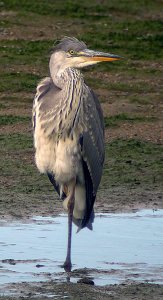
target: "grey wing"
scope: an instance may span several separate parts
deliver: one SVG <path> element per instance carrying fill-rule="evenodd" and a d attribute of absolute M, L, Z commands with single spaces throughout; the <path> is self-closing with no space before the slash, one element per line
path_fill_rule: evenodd
<path fill-rule="evenodd" d="M 94 203 L 96 196 L 97 190 L 101 180 L 104 161 L 104 123 L 102 110 L 100 104 L 96 95 L 90 89 L 86 89 L 84 93 L 82 109 L 81 115 L 84 129 L 80 140 L 82 152 L 83 164 L 83 168 L 85 180 L 86 198 L 86 210 L 84 218 L 82 221 L 81 228 L 86 227 L 93 215 L 93 209 Z"/>
<path fill-rule="evenodd" d="M 86 163 L 88 167 L 92 181 L 93 185 L 93 190 L 96 195 L 97 190 L 100 183 L 102 174 L 104 159 L 104 123 L 102 110 L 98 99 L 92 91 L 88 90 L 84 98 L 83 105 L 83 110 L 82 114 L 83 116 L 83 120 L 85 127 L 83 132 L 82 151 L 83 159 Z"/>
<path fill-rule="evenodd" d="M 50 89 L 51 85 L 52 85 L 52 81 L 50 77 L 45 77 L 47 78 L 42 79 L 39 83 L 37 87 L 36 94 L 33 102 L 32 117 L 32 121 L 33 129 L 35 129 L 36 123 L 36 113 L 38 106 L 38 105 L 40 101 L 46 94 Z"/>
<path fill-rule="evenodd" d="M 50 129 L 53 130 L 53 126 L 51 120 L 49 122 L 49 116 L 53 115 L 55 108 L 57 104 L 56 97 L 53 96 L 57 94 L 57 93 L 59 89 L 56 87 L 54 85 L 51 78 L 47 77 L 40 81 L 40 82 L 37 87 L 37 91 L 34 100 L 33 104 L 32 117 L 33 128 L 35 132 L 36 123 L 39 127 L 41 125 L 43 129 L 44 130 L 47 126 L 51 126 Z M 60 190 L 59 186 L 56 182 L 53 174 L 47 173 L 48 177 L 50 181 L 53 185 L 58 194 L 60 195 Z M 62 195 L 63 199 L 66 195 Z M 35 138 L 35 133 L 34 136 Z"/>
<path fill-rule="evenodd" d="M 104 134 L 104 120 L 103 113 L 100 102 L 99 101 L 97 95 L 92 91 L 94 90 L 90 90 L 91 93 L 94 100 L 95 105 L 98 113 L 101 126 L 102 132 L 103 130 L 103 136 Z"/>
<path fill-rule="evenodd" d="M 44 131 L 44 135 L 50 136 L 53 133 L 57 131 L 59 114 L 60 112 L 60 89 L 54 85 L 53 81 L 50 77 L 46 77 L 38 84 L 37 88 L 37 92 L 34 100 L 33 111 L 33 125 L 35 129 L 36 123 L 42 128 L 40 129 Z"/>

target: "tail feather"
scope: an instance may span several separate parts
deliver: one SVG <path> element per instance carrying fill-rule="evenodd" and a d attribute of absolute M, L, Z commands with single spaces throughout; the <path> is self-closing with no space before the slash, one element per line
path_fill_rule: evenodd
<path fill-rule="evenodd" d="M 85 219 L 87 211 L 86 193 L 85 185 L 77 184 L 75 190 L 75 204 L 73 214 L 73 220 L 74 224 L 78 226 L 78 228 L 77 232 L 79 232 L 83 227 L 87 227 L 88 229 L 92 230 L 93 228 L 92 224 L 94 221 L 94 211 L 92 210 L 91 214 L 85 225 L 86 226 L 83 226 L 83 220 Z"/>
<path fill-rule="evenodd" d="M 75 219 L 83 219 L 85 214 L 86 208 L 86 195 L 85 186 L 80 184 L 76 184 L 75 191 L 75 203 L 74 207 L 73 216 Z"/>

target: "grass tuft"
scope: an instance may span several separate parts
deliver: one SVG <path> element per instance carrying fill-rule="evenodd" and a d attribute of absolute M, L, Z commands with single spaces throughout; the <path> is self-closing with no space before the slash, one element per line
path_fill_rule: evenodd
<path fill-rule="evenodd" d="M 105 126 L 106 127 L 112 127 L 119 126 L 121 122 L 125 122 L 124 121 L 131 123 L 144 122 L 151 122 L 156 121 L 156 118 L 151 116 L 152 117 L 147 116 L 141 117 L 143 116 L 138 116 L 130 115 L 126 113 L 122 113 L 112 116 L 106 117 L 104 118 Z"/>
<path fill-rule="evenodd" d="M 23 116 L 7 115 L 1 115 L 0 118 L 0 125 L 11 125 L 17 123 L 28 122 L 32 119 L 31 118 L 27 116 Z"/>
<path fill-rule="evenodd" d="M 106 144 L 106 157 L 104 173 L 101 186 L 103 187 L 114 186 L 133 186 L 140 185 L 145 187 L 151 185 L 154 189 L 154 184 L 159 186 L 163 186 L 163 146 L 148 142 L 139 141 L 134 139 L 128 140 L 117 139 L 110 143 Z"/>
<path fill-rule="evenodd" d="M 19 72 L 13 72 L 9 73 L 6 73 L 0 74 L 1 85 L 0 86 L 0 92 L 22 92 L 22 91 L 29 92 L 35 91 L 37 82 L 40 80 L 40 77 L 36 75 L 27 73 Z"/>

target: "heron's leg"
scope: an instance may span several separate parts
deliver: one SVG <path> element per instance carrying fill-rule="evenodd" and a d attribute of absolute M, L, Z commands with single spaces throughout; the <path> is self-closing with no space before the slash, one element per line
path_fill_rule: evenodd
<path fill-rule="evenodd" d="M 70 272 L 72 267 L 71 260 L 71 246 L 72 228 L 72 223 L 73 213 L 75 197 L 75 191 L 76 179 L 74 179 L 69 183 L 68 188 L 68 205 L 67 203 L 68 209 L 68 237 L 67 254 L 66 259 L 63 266 L 65 270 L 65 271 Z"/>

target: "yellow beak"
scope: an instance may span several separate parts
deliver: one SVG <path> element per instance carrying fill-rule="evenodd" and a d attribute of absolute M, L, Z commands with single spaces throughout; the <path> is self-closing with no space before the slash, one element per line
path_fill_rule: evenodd
<path fill-rule="evenodd" d="M 113 61 L 122 59 L 123 58 L 117 55 L 112 54 L 103 52 L 95 51 L 87 49 L 85 49 L 85 50 L 77 54 L 80 56 L 83 56 L 86 61 L 95 61 L 99 62 L 104 61 Z"/>

